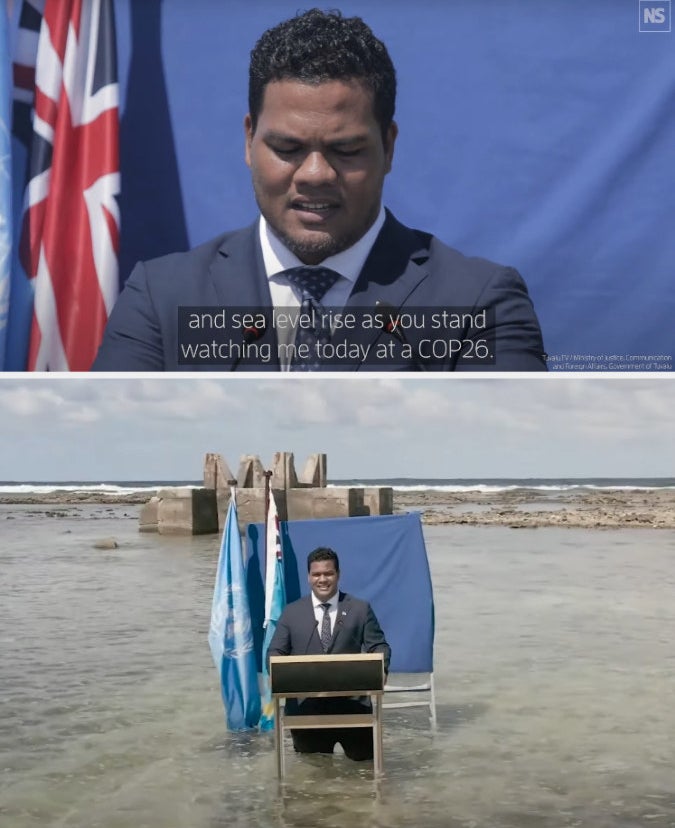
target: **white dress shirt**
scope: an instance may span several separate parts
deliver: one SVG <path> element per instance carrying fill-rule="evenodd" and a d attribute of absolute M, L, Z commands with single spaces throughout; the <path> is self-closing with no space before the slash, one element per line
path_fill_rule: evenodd
<path fill-rule="evenodd" d="M 302 297 L 300 289 L 289 282 L 283 271 L 305 264 L 283 244 L 271 229 L 265 218 L 261 215 L 259 221 L 259 237 L 274 310 L 299 311 Z M 323 307 L 340 310 L 344 307 L 386 218 L 384 207 L 381 206 L 377 219 L 363 237 L 349 248 L 323 260 L 319 265 L 339 273 L 341 277 L 325 294 L 322 300 Z M 289 326 L 276 329 L 279 344 L 289 344 L 294 341 L 295 327 Z M 288 364 L 281 363 L 281 370 L 288 370 Z"/>

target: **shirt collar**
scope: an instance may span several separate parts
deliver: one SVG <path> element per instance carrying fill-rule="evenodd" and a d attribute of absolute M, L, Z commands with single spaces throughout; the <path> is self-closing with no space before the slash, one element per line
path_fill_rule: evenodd
<path fill-rule="evenodd" d="M 338 602 L 339 598 L 339 591 L 337 591 L 331 598 L 326 601 L 322 601 L 319 599 L 312 593 L 313 603 L 315 608 L 321 608 L 323 612 L 322 604 L 327 603 L 329 604 L 331 610 L 337 607 Z"/>
<path fill-rule="evenodd" d="M 381 206 L 377 219 L 365 234 L 351 247 L 333 256 L 328 257 L 320 263 L 322 267 L 326 267 L 335 271 L 350 282 L 355 283 L 361 271 L 386 218 L 384 207 Z M 259 234 L 266 274 L 269 280 L 283 270 L 304 265 L 279 239 L 273 232 L 262 214 L 259 221 Z"/>

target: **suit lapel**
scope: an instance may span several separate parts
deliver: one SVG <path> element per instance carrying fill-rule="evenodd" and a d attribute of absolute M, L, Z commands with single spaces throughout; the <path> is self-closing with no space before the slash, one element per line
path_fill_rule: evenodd
<path fill-rule="evenodd" d="M 424 266 L 429 257 L 429 242 L 431 238 L 428 234 L 420 234 L 402 225 L 387 209 L 385 222 L 362 269 L 346 305 L 347 308 L 358 307 L 374 308 L 377 301 L 388 303 L 397 309 L 403 306 L 417 286 L 429 276 L 429 270 Z"/>
<path fill-rule="evenodd" d="M 252 225 L 230 235 L 221 245 L 211 267 L 210 276 L 216 295 L 223 304 L 254 308 L 271 306 L 271 297 L 264 269 L 258 237 L 258 225 L 255 221 Z"/>
<path fill-rule="evenodd" d="M 307 654 L 322 654 L 323 650 L 320 639 L 320 635 L 316 619 L 314 608 L 314 594 L 310 592 L 306 599 L 306 607 L 303 611 L 304 618 L 306 622 L 309 631 L 308 636 Z"/>
<path fill-rule="evenodd" d="M 345 311 L 353 310 L 357 314 L 359 308 L 370 315 L 380 312 L 394 312 L 405 306 L 418 286 L 429 277 L 429 270 L 425 265 L 429 257 L 429 235 L 417 233 L 399 223 L 387 209 L 385 222 L 368 257 L 345 306 Z M 391 335 L 384 333 L 381 327 L 366 328 L 359 324 L 356 330 L 333 335 L 333 344 L 346 340 L 368 349 L 368 368 L 376 364 L 381 370 L 390 370 L 385 360 L 374 362 L 376 343 L 389 344 L 392 339 Z M 366 361 L 354 363 L 354 370 L 359 370 Z M 387 307 L 379 311 L 377 306 L 378 301 Z M 401 346 L 394 341 L 397 355 Z"/>
<path fill-rule="evenodd" d="M 266 331 L 261 341 L 272 345 L 272 358 L 271 363 L 261 366 L 242 365 L 242 370 L 260 370 L 260 366 L 275 371 L 279 369 L 277 340 L 272 321 L 272 301 L 258 236 L 258 225 L 257 221 L 248 227 L 231 235 L 221 245 L 211 265 L 209 276 L 218 302 L 231 311 L 239 312 L 264 313 L 266 320 Z M 232 338 L 234 342 L 239 331 L 234 329 Z"/>
<path fill-rule="evenodd" d="M 327 653 L 337 652 L 336 648 L 342 635 L 344 635 L 344 621 L 348 615 L 350 606 L 349 598 L 344 592 L 339 592 L 336 620 L 333 628 L 333 632 L 330 644 Z"/>

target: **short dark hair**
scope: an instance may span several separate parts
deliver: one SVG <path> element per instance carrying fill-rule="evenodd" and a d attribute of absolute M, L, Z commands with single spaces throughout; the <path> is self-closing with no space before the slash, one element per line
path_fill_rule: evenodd
<path fill-rule="evenodd" d="M 396 93 L 396 75 L 393 63 L 385 46 L 360 17 L 344 18 L 338 10 L 327 12 L 314 8 L 281 23 L 263 33 L 251 53 L 249 72 L 249 110 L 253 133 L 256 128 L 267 84 L 273 81 L 290 79 L 312 84 L 333 80 L 346 80 L 357 79 L 373 92 L 373 111 L 382 131 L 383 141 L 394 117 Z"/>
<path fill-rule="evenodd" d="M 312 563 L 320 561 L 334 561 L 336 572 L 339 572 L 339 559 L 337 553 L 333 550 L 327 547 L 318 547 L 309 553 L 307 560 L 307 570 L 310 571 Z"/>

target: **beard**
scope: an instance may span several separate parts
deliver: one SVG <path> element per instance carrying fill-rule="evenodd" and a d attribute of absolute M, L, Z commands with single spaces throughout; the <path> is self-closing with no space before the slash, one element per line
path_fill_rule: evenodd
<path fill-rule="evenodd" d="M 270 229 L 286 248 L 305 264 L 315 265 L 327 258 L 343 251 L 355 244 L 367 231 L 377 216 L 377 211 L 372 220 L 364 227 L 353 228 L 338 235 L 325 230 L 306 230 L 300 231 L 300 235 L 292 235 L 279 226 L 265 204 L 265 200 L 259 196 L 259 186 L 254 175 L 253 180 L 254 195 L 260 212 L 264 217 Z"/>
<path fill-rule="evenodd" d="M 352 245 L 358 238 L 351 239 L 345 236 L 335 237 L 326 232 L 313 232 L 309 238 L 299 238 L 289 235 L 274 226 L 268 221 L 269 226 L 285 247 L 302 261 L 308 264 L 317 264 L 329 257 L 338 254 Z"/>

